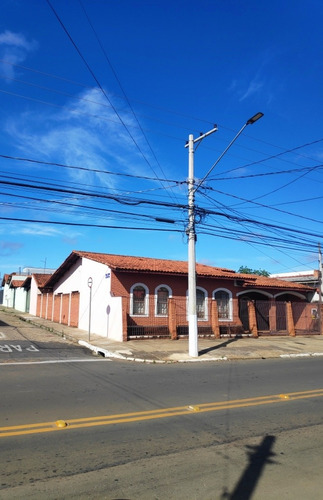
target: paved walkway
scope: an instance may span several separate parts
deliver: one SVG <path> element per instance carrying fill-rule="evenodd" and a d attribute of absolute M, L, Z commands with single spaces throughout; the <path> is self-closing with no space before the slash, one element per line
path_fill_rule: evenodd
<path fill-rule="evenodd" d="M 131 361 L 153 363 L 223 361 L 227 360 L 248 359 L 284 358 L 307 357 L 323 357 L 323 335 L 310 336 L 280 337 L 238 338 L 198 339 L 199 357 L 194 359 L 188 355 L 188 340 L 153 339 L 130 341 L 122 343 L 110 340 L 91 333 L 90 338 L 88 332 L 56 323 L 16 311 L 15 314 L 22 319 L 66 338 L 83 346 L 104 357 Z"/>

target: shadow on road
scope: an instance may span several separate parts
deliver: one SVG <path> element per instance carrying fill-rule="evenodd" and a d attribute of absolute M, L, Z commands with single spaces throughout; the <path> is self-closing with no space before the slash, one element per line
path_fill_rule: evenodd
<path fill-rule="evenodd" d="M 237 336 L 235 337 L 230 339 L 215 346 L 199 351 L 199 355 L 202 355 L 218 349 L 225 347 L 230 344 L 236 341 L 241 337 Z"/>
<path fill-rule="evenodd" d="M 273 463 L 277 463 L 270 458 L 276 455 L 271 451 L 276 438 L 270 435 L 265 437 L 259 446 L 247 446 L 247 453 L 249 456 L 249 462 L 246 468 L 232 493 L 224 491 L 221 497 L 222 500 L 249 500 L 251 497 L 256 487 L 266 464 Z"/>

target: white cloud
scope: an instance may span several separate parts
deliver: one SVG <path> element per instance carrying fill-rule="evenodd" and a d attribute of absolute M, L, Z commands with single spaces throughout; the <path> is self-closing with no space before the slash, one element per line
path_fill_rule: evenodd
<path fill-rule="evenodd" d="M 36 49 L 38 47 L 38 43 L 36 41 L 32 41 L 30 42 L 26 39 L 24 35 L 19 33 L 15 33 L 8 30 L 7 30 L 0 34 L 0 45 L 4 45 L 8 46 L 21 48 L 28 52 L 29 51 Z"/>
<path fill-rule="evenodd" d="M 241 96 L 239 100 L 240 102 L 254 95 L 254 94 L 258 94 L 263 88 L 265 83 L 258 81 L 255 79 L 249 83 L 248 87 L 244 92 L 242 96 Z"/>
<path fill-rule="evenodd" d="M 19 232 L 20 234 L 38 236 L 51 236 L 55 237 L 64 235 L 63 230 L 56 229 L 55 227 L 48 225 L 43 225 L 31 224 L 28 226 L 26 226 L 22 228 Z M 16 233 L 18 232 L 16 229 Z"/>
<path fill-rule="evenodd" d="M 113 109 L 99 90 L 91 89 L 70 100 L 62 106 L 61 110 L 35 113 L 26 112 L 18 117 L 11 118 L 6 125 L 6 131 L 13 138 L 15 145 L 28 157 L 37 158 L 73 166 L 81 166 L 89 169 L 119 171 L 135 174 L 147 174 L 145 162 L 124 127 L 120 122 Z M 117 177 L 98 173 L 94 174 L 81 170 L 64 170 L 64 176 L 75 182 L 89 183 L 99 183 L 110 188 L 115 188 L 118 182 Z M 132 117 L 124 114 L 122 119 L 137 142 L 141 142 L 134 127 L 134 121 Z"/>
<path fill-rule="evenodd" d="M 0 67 L 0 72 L 9 79 L 15 78 L 15 66 L 22 62 L 26 59 L 28 52 L 38 49 L 38 44 L 36 40 L 28 41 L 24 35 L 20 33 L 15 33 L 7 30 L 0 34 L 0 56 L 1 60 Z"/>

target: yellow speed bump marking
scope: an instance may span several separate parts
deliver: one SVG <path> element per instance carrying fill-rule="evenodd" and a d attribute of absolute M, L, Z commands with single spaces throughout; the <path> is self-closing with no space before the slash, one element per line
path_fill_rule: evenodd
<path fill-rule="evenodd" d="M 55 422 L 47 422 L 4 427 L 0 427 L 0 438 L 5 437 L 40 433 L 57 431 L 64 428 L 69 430 L 88 427 L 136 422 L 190 414 L 225 410 L 269 404 L 308 398 L 323 397 L 323 389 L 314 390 L 272 395 L 226 401 L 208 403 L 204 403 L 196 405 L 183 406 L 161 409 L 102 416 L 63 420 L 58 420 Z"/>

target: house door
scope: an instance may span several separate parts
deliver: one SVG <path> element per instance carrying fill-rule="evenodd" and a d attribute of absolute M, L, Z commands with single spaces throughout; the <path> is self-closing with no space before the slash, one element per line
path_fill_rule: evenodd
<path fill-rule="evenodd" d="M 249 323 L 248 303 L 248 300 L 246 299 L 240 299 L 239 302 L 239 317 L 241 321 L 243 328 L 243 330 L 247 332 L 248 331 L 250 330 Z"/>
<path fill-rule="evenodd" d="M 30 290 L 31 289 L 27 290 L 26 297 L 26 312 L 29 312 L 30 308 Z"/>
<path fill-rule="evenodd" d="M 269 326 L 269 315 L 270 303 L 271 302 L 262 300 L 260 301 L 256 300 L 255 303 L 256 316 L 257 326 L 258 331 L 269 331 L 270 327 Z"/>
<path fill-rule="evenodd" d="M 276 301 L 276 328 L 278 332 L 285 332 L 287 331 L 286 312 L 286 302 L 284 301 Z"/>

